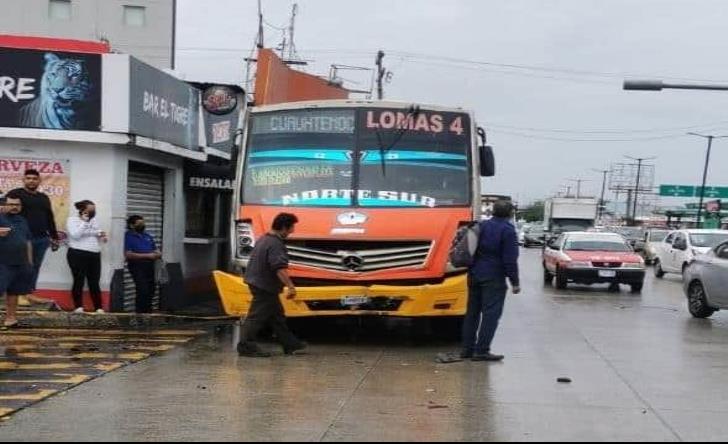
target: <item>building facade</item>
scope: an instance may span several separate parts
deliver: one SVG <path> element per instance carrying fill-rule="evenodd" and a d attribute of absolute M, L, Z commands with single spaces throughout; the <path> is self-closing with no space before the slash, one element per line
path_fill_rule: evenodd
<path fill-rule="evenodd" d="M 124 260 L 125 221 L 129 215 L 141 215 L 146 219 L 149 232 L 156 238 L 168 267 L 171 282 L 159 291 L 157 308 L 172 311 L 194 304 L 199 296 L 214 294 L 211 271 L 225 267 L 229 254 L 230 209 L 232 192 L 231 160 L 237 148 L 236 137 L 246 105 L 242 89 L 223 85 L 190 84 L 128 55 L 77 50 L 78 42 L 59 41 L 55 50 L 48 48 L 54 42 L 42 41 L 43 48 L 0 46 L 0 147 L 0 190 L 6 191 L 21 186 L 23 171 L 31 168 L 39 170 L 43 181 L 42 190 L 51 197 L 59 229 L 63 232 L 74 202 L 87 199 L 96 202 L 100 228 L 110 234 L 102 253 L 102 286 L 105 308 L 118 312 L 134 310 L 135 291 Z M 63 247 L 58 253 L 49 253 L 40 274 L 39 295 L 54 299 L 65 308 L 70 308 L 71 275 Z M 70 100 L 58 101 L 45 91 L 48 76 L 59 74 L 76 78 L 67 84 Z"/>
<path fill-rule="evenodd" d="M 108 41 L 112 49 L 116 52 L 131 54 L 149 64 L 161 69 L 172 67 L 173 55 L 174 9 L 176 0 L 3 0 L 1 5 L 0 22 L 0 34 L 50 37 L 96 41 Z"/>

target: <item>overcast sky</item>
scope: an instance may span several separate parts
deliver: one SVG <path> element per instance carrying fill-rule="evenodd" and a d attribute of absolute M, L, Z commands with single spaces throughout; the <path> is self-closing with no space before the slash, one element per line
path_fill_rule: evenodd
<path fill-rule="evenodd" d="M 683 135 L 689 130 L 728 135 L 728 93 L 684 91 L 653 93 L 621 91 L 623 77 L 649 77 L 728 82 L 728 0 L 300 0 L 294 41 L 301 58 L 314 61 L 306 70 L 326 76 L 330 63 L 372 66 L 377 49 L 386 51 L 385 65 L 395 73 L 385 90 L 388 99 L 465 107 L 474 110 L 479 123 L 487 129 L 498 158 L 498 177 L 485 181 L 485 192 L 509 194 L 524 201 L 555 193 L 573 177 L 593 180 L 583 186 L 589 194 L 598 194 L 602 179 L 590 169 L 608 168 L 611 163 L 624 161 L 623 155 L 658 156 L 656 184 L 693 184 L 701 181 L 706 141 Z M 257 0 L 179 0 L 178 69 L 188 77 L 240 83 L 244 78 L 244 58 L 250 54 L 257 31 Z M 293 0 L 263 0 L 266 46 L 276 46 L 281 40 L 281 32 L 275 28 L 287 25 Z M 728 139 L 716 142 L 711 172 L 711 184 L 728 186 Z M 342 75 L 364 83 L 351 86 L 369 88 L 367 80 L 350 72 Z"/>

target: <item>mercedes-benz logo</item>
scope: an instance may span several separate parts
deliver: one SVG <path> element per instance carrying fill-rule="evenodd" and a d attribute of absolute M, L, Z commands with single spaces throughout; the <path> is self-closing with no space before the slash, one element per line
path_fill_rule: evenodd
<path fill-rule="evenodd" d="M 357 271 L 362 268 L 364 264 L 364 260 L 361 256 L 355 255 L 348 255 L 342 258 L 342 263 L 345 267 L 351 271 Z"/>
<path fill-rule="evenodd" d="M 361 213 L 354 211 L 342 213 L 337 216 L 337 220 L 340 225 L 344 226 L 348 226 L 361 225 L 367 222 L 369 218 L 366 214 Z"/>

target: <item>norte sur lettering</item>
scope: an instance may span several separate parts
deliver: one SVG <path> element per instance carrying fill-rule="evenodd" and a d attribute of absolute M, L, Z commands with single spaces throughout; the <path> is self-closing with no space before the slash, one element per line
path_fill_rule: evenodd
<path fill-rule="evenodd" d="M 355 194 L 359 201 L 376 200 L 403 203 L 435 208 L 437 201 L 435 198 L 414 193 L 390 191 L 354 190 L 346 190 L 325 189 L 321 190 L 314 190 L 297 193 L 282 196 L 283 205 L 291 205 L 307 201 L 316 200 L 329 200 L 342 199 L 351 200 Z"/>

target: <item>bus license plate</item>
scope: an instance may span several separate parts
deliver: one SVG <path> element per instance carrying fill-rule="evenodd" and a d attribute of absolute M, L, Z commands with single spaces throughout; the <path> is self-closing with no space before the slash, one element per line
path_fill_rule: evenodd
<path fill-rule="evenodd" d="M 614 278 L 617 276 L 617 272 L 616 271 L 606 270 L 602 270 L 600 271 L 599 272 L 599 276 L 603 278 Z"/>
<path fill-rule="evenodd" d="M 365 305 L 371 302 L 371 300 L 369 297 L 359 296 L 347 296 L 342 298 L 341 303 L 344 306 L 348 307 Z"/>

